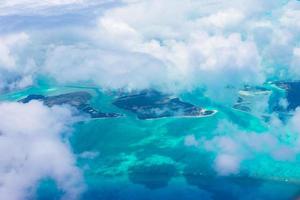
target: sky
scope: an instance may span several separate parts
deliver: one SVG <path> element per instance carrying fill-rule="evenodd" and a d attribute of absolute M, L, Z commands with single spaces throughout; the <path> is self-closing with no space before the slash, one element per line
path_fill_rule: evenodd
<path fill-rule="evenodd" d="M 0 93 L 18 90 L 36 84 L 38 77 L 47 76 L 59 84 L 74 83 L 87 83 L 95 85 L 104 90 L 114 90 L 121 89 L 130 91 L 152 88 L 166 92 L 179 94 L 183 92 L 204 89 L 207 96 L 217 102 L 231 105 L 236 99 L 238 92 L 245 84 L 258 85 L 271 80 L 300 80 L 300 2 L 295 0 L 233 0 L 229 1 L 213 0 L 163 0 L 47 0 L 43 1 L 31 0 L 0 0 Z M 0 104 L 0 155 L 0 195 L 6 199 L 18 200 L 23 199 L 37 182 L 43 177 L 51 176 L 66 192 L 65 199 L 75 199 L 85 187 L 80 170 L 76 166 L 76 160 L 63 133 L 71 132 L 71 126 L 76 120 L 70 108 L 64 107 L 48 108 L 38 102 L 24 104 L 7 102 Z M 254 145 L 258 152 L 264 151 L 262 146 L 267 143 L 271 149 L 278 143 L 276 136 L 253 134 L 254 140 L 267 141 L 263 144 L 252 144 L 247 134 L 228 122 L 223 122 L 217 131 L 230 130 L 235 136 L 217 137 L 210 140 L 196 138 L 192 135 L 186 138 L 186 145 L 195 147 L 204 144 L 208 151 L 219 152 L 214 165 L 216 170 L 222 175 L 238 173 L 240 161 L 252 156 L 250 150 Z M 271 152 L 273 157 L 280 160 L 294 159 L 286 156 L 284 152 L 298 153 L 296 142 L 291 148 L 280 144 Z M 298 109 L 287 124 L 280 124 L 275 117 L 273 121 L 280 129 L 292 128 L 298 131 L 297 122 L 300 117 Z M 45 157 L 51 157 L 55 162 L 45 166 Z M 9 152 L 3 151 L 12 145 L 17 147 Z M 224 95 L 224 90 L 229 87 L 233 89 Z M 43 146 L 48 146 L 51 151 L 43 151 Z M 232 137 L 237 137 L 237 141 L 232 141 Z M 42 118 L 45 123 L 39 123 Z"/>

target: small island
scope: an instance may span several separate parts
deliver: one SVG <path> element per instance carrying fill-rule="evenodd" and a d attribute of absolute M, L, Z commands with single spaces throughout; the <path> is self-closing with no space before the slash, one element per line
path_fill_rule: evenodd
<path fill-rule="evenodd" d="M 127 94 L 122 94 L 116 98 L 113 104 L 118 107 L 132 112 L 136 114 L 138 119 L 145 120 L 151 119 L 155 119 L 167 117 L 200 117 L 211 116 L 217 112 L 214 110 L 206 110 L 187 102 L 185 102 L 176 97 L 173 97 L 169 95 L 160 93 L 160 92 L 153 90 L 145 90 L 140 92 Z"/>
<path fill-rule="evenodd" d="M 80 91 L 78 92 L 74 92 L 52 96 L 46 96 L 33 94 L 28 96 L 25 98 L 20 100 L 19 102 L 23 103 L 27 103 L 33 100 L 35 100 L 42 101 L 46 106 L 51 107 L 55 105 L 61 105 L 66 104 L 72 106 L 76 108 L 84 113 L 86 113 L 92 118 L 114 118 L 122 116 L 121 114 L 115 113 L 105 113 L 98 110 L 97 110 L 91 106 L 90 106 L 89 102 L 92 97 L 93 96 L 89 93 L 84 91 Z"/>
<path fill-rule="evenodd" d="M 262 86 L 253 86 L 245 85 L 244 88 L 239 91 L 238 94 L 239 95 L 237 101 L 233 106 L 234 109 L 245 112 L 252 112 L 253 107 L 253 103 L 254 103 L 256 98 L 260 98 L 264 96 L 270 96 L 272 92 L 272 91 Z"/>

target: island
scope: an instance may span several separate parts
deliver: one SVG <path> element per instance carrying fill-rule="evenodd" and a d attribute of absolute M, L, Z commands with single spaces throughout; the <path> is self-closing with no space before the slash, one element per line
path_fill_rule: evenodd
<path fill-rule="evenodd" d="M 238 94 L 238 98 L 236 102 L 233 106 L 234 109 L 239 110 L 245 112 L 252 112 L 253 107 L 256 101 L 259 99 L 264 98 L 262 97 L 267 96 L 269 97 L 272 93 L 272 91 L 262 86 L 253 86 L 245 85 L 243 89 L 239 90 Z"/>
<path fill-rule="evenodd" d="M 93 96 L 89 93 L 84 91 L 77 91 L 79 92 L 74 92 L 52 96 L 46 96 L 34 94 L 30 95 L 23 99 L 19 100 L 19 102 L 23 103 L 27 103 L 33 100 L 37 100 L 43 102 L 45 106 L 51 107 L 55 105 L 61 105 L 66 104 L 72 106 L 76 108 L 84 113 L 86 113 L 92 118 L 114 118 L 122 116 L 121 114 L 117 113 L 108 113 L 102 112 L 92 107 L 89 103 L 89 102 L 92 97 Z"/>
<path fill-rule="evenodd" d="M 119 108 L 127 110 L 132 112 L 136 114 L 137 118 L 142 120 L 155 119 L 167 117 L 198 117 L 211 116 L 217 112 L 214 110 L 206 110 L 202 108 L 196 106 L 190 103 L 182 101 L 178 98 L 153 90 L 142 90 L 144 91 L 129 93 L 131 94 L 122 94 L 114 100 L 113 104 Z"/>

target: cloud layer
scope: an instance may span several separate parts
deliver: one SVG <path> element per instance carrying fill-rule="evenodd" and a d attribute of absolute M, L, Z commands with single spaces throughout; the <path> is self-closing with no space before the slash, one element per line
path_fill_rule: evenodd
<path fill-rule="evenodd" d="M 34 9 L 41 10 L 45 7 L 58 7 L 82 5 L 79 10 L 59 14 L 62 23 L 53 24 L 58 13 L 50 9 L 43 21 L 44 26 L 48 23 L 50 28 L 39 29 L 41 22 L 32 20 L 43 14 L 32 12 L 33 17 L 21 22 L 16 18 L 21 33 L 7 34 L 1 36 L 0 45 L 1 60 L 0 69 L 4 72 L 14 77 L 14 81 L 5 79 L 2 87 L 17 88 L 33 83 L 36 74 L 46 74 L 61 82 L 92 82 L 105 89 L 140 89 L 154 87 L 164 90 L 175 91 L 191 90 L 201 87 L 206 88 L 210 97 L 223 99 L 220 91 L 229 86 L 239 87 L 245 84 L 258 84 L 275 77 L 280 78 L 300 78 L 297 68 L 299 57 L 298 52 L 299 28 L 296 23 L 299 19 L 299 2 L 278 0 L 270 2 L 252 1 L 233 1 L 229 2 L 217 1 L 204 1 L 198 2 L 186 0 L 180 2 L 169 0 L 163 2 L 155 0 L 125 1 L 114 2 L 113 6 L 104 7 L 99 14 L 93 1 L 77 1 L 73 1 L 35 3 L 26 1 L 17 3 L 7 3 L 2 6 L 14 7 L 26 4 L 29 8 L 19 11 L 19 15 L 27 15 L 25 11 Z M 18 38 L 25 46 L 14 47 L 14 44 L 7 44 L 6 40 L 12 37 Z M 8 17 L 14 22 L 13 14 L 6 13 L 2 18 Z M 7 67 L 14 65 L 17 70 L 8 72 Z M 30 24 L 30 28 L 26 28 L 26 24 Z M 111 1 L 104 1 L 100 3 L 107 3 Z"/>

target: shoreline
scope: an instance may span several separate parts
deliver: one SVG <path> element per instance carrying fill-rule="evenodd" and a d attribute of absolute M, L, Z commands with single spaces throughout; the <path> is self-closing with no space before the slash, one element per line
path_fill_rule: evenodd
<path fill-rule="evenodd" d="M 209 111 L 213 111 L 213 113 L 208 115 L 204 115 L 192 116 L 168 116 L 164 117 L 152 118 L 144 119 L 140 119 L 137 117 L 135 117 L 139 120 L 148 120 L 146 121 L 151 120 L 157 120 L 167 118 L 203 118 L 210 117 L 218 113 L 218 110 L 211 110 Z"/>

